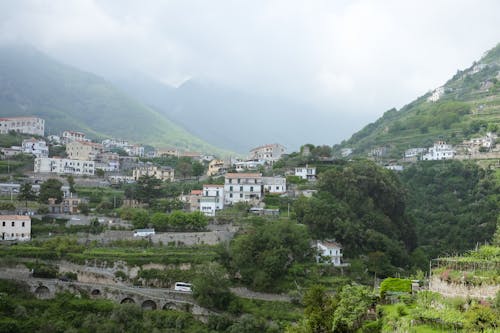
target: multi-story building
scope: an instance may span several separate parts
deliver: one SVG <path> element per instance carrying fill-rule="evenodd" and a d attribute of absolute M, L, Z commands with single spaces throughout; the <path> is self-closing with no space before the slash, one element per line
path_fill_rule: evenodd
<path fill-rule="evenodd" d="M 417 148 L 411 148 L 406 150 L 404 154 L 404 158 L 407 159 L 416 159 L 422 155 L 427 152 L 427 148 L 415 147 Z"/>
<path fill-rule="evenodd" d="M 428 153 L 424 155 L 423 156 L 422 160 L 438 160 L 453 159 L 455 155 L 455 151 L 451 145 L 443 141 L 439 141 L 435 143 L 433 147 L 429 148 Z"/>
<path fill-rule="evenodd" d="M 86 161 L 92 161 L 96 159 L 97 155 L 103 152 L 103 147 L 101 144 L 85 141 L 72 141 L 66 145 L 66 152 L 69 158 L 72 159 Z"/>
<path fill-rule="evenodd" d="M 214 159 L 209 162 L 208 166 L 207 175 L 209 176 L 213 176 L 225 173 L 228 169 L 226 164 L 225 164 L 224 160 L 223 160 Z"/>
<path fill-rule="evenodd" d="M 87 161 L 77 160 L 62 158 L 53 158 L 44 157 L 40 158 L 36 158 L 34 164 L 34 173 L 46 173 L 63 174 L 82 175 L 86 175 L 90 176 L 95 174 L 95 161 Z"/>
<path fill-rule="evenodd" d="M 26 241 L 31 239 L 31 219 L 29 216 L 19 215 L 0 215 L 0 234 L 1 240 L 11 240 Z"/>
<path fill-rule="evenodd" d="M 95 162 L 96 162 L 95 167 L 97 169 L 102 169 L 103 171 L 110 172 L 118 172 L 120 169 L 120 157 L 117 153 L 109 152 L 104 152 L 97 154 Z"/>
<path fill-rule="evenodd" d="M 36 117 L 6 117 L 4 118 L 0 118 L 0 134 L 6 134 L 10 131 L 26 134 L 44 136 L 44 128 L 45 122 L 43 119 Z"/>
<path fill-rule="evenodd" d="M 342 262 L 343 254 L 342 250 L 342 246 L 338 243 L 333 241 L 316 241 L 316 247 L 318 252 L 317 259 L 318 262 L 325 262 L 333 264 L 333 266 L 338 267 L 344 267 L 349 265 Z"/>
<path fill-rule="evenodd" d="M 182 194 L 179 198 L 185 205 L 185 209 L 188 211 L 192 212 L 199 211 L 200 209 L 200 201 L 202 194 L 202 190 L 190 190 L 192 191 L 188 194 Z"/>
<path fill-rule="evenodd" d="M 130 145 L 124 148 L 124 149 L 130 157 L 131 156 L 143 157 L 145 153 L 144 147 L 140 145 Z"/>
<path fill-rule="evenodd" d="M 145 176 L 150 176 L 154 177 L 163 181 L 174 181 L 174 169 L 170 167 L 166 166 L 156 166 L 150 163 L 146 163 L 141 165 L 133 170 L 133 177 L 136 182 L 140 177 Z"/>
<path fill-rule="evenodd" d="M 227 173 L 225 176 L 224 193 L 224 204 L 233 204 L 239 202 L 251 202 L 253 203 L 258 202 L 262 199 L 263 193 L 263 185 L 262 174 L 258 173 Z"/>
<path fill-rule="evenodd" d="M 307 165 L 304 167 L 299 167 L 295 168 L 295 176 L 298 176 L 303 179 L 309 180 L 311 181 L 316 179 L 316 167 L 310 167 Z"/>
<path fill-rule="evenodd" d="M 177 157 L 179 156 L 179 152 L 177 149 L 173 148 L 159 148 L 155 150 L 154 157 L 162 157 L 173 156 Z"/>
<path fill-rule="evenodd" d="M 248 160 L 246 161 L 240 161 L 233 163 L 233 165 L 237 172 L 243 172 L 247 170 L 258 170 L 259 168 L 260 167 L 265 165 L 266 161 L 264 160 Z"/>
<path fill-rule="evenodd" d="M 200 201 L 200 208 L 199 206 L 201 212 L 208 216 L 215 216 L 216 211 L 224 209 L 224 185 L 219 185 L 205 184 L 203 187 L 201 200 Z"/>
<path fill-rule="evenodd" d="M 89 141 L 84 133 L 76 131 L 71 131 L 67 130 L 62 133 L 61 140 L 62 143 L 65 144 L 75 141 Z"/>
<path fill-rule="evenodd" d="M 44 140 L 40 140 L 33 138 L 29 139 L 26 139 L 22 141 L 22 148 L 24 153 L 31 154 L 35 156 L 36 157 L 48 157 L 49 150 L 47 145 L 45 141 Z"/>
<path fill-rule="evenodd" d="M 56 203 L 56 199 L 52 198 L 48 198 L 48 204 L 49 212 L 53 214 L 76 214 L 80 212 L 79 208 L 81 203 L 85 203 L 85 200 L 77 197 L 70 196 L 64 198 L 60 203 Z"/>
<path fill-rule="evenodd" d="M 263 188 L 265 193 L 276 194 L 281 194 L 286 193 L 287 189 L 286 184 L 286 178 L 284 177 L 278 176 L 275 176 L 271 177 L 263 177 Z"/>
<path fill-rule="evenodd" d="M 286 149 L 283 145 L 277 143 L 273 144 L 268 144 L 254 148 L 254 149 L 250 150 L 249 160 L 263 160 L 266 162 L 271 164 L 280 159 L 283 154 L 285 153 Z"/>

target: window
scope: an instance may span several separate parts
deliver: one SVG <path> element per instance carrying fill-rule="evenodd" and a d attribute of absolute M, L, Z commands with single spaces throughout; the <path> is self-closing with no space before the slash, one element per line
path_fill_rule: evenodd
<path fill-rule="evenodd" d="M 276 186 L 276 190 L 279 190 L 280 189 L 279 186 Z"/>
<path fill-rule="evenodd" d="M 243 186 L 240 186 L 240 191 L 243 192 Z"/>
<path fill-rule="evenodd" d="M 22 222 L 22 227 L 25 227 L 25 222 Z"/>
<path fill-rule="evenodd" d="M 12 228 L 13 227 L 15 226 L 15 222 L 13 220 L 11 223 Z"/>
<path fill-rule="evenodd" d="M 241 181 L 242 180 L 238 178 L 237 181 L 239 185 Z"/>
<path fill-rule="evenodd" d="M 231 192 L 229 195 L 230 198 L 233 198 L 233 194 Z"/>
<path fill-rule="evenodd" d="M 230 186 L 229 190 L 232 192 L 233 190 L 233 186 Z"/>
<path fill-rule="evenodd" d="M 240 194 L 240 198 L 243 198 L 243 194 L 241 192 Z"/>
<path fill-rule="evenodd" d="M 252 185 L 250 188 L 250 192 L 253 192 L 253 188 L 254 189 Z"/>
<path fill-rule="evenodd" d="M 3 228 L 4 227 L 6 226 L 6 222 L 4 220 L 2 223 Z"/>

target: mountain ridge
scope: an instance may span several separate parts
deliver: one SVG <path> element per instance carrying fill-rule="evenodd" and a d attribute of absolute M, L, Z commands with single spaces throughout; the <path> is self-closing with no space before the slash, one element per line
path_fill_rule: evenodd
<path fill-rule="evenodd" d="M 0 116 L 23 116 L 34 115 L 46 119 L 46 132 L 52 134 L 59 133 L 64 130 L 78 130 L 86 132 L 91 138 L 100 139 L 110 137 L 117 137 L 152 146 L 172 146 L 186 150 L 195 150 L 226 155 L 230 152 L 211 145 L 198 138 L 160 113 L 134 99 L 105 79 L 101 77 L 58 62 L 32 47 L 23 45 L 0 45 Z"/>

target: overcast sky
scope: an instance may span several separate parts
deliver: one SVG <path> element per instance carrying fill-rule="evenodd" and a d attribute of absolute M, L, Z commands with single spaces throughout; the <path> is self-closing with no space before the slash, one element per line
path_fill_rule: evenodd
<path fill-rule="evenodd" d="M 465 68 L 500 41 L 500 0 L 425 0 L 404 1 L 348 0 L 344 1 L 252 0 L 245 1 L 213 0 L 144 1 L 134 0 L 17 0 L 0 2 L 0 40 L 15 41 L 29 43 L 64 62 L 108 77 L 138 73 L 144 73 L 171 85 L 178 85 L 191 78 L 223 84 L 252 93 L 284 98 L 316 106 L 319 117 L 348 112 L 367 122 L 352 125 L 351 133 L 377 118 L 386 110 L 395 107 L 399 108 L 425 92 L 442 84 L 460 68 Z"/>

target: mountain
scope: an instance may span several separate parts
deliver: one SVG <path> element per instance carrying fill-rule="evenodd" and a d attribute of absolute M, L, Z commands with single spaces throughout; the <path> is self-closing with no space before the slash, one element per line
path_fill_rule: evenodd
<path fill-rule="evenodd" d="M 500 127 L 500 43 L 494 48 L 487 52 L 478 62 L 474 62 L 472 66 L 464 70 L 458 70 L 456 74 L 442 86 L 418 98 L 400 110 L 393 109 L 386 112 L 376 121 L 366 126 L 350 138 L 335 147 L 338 151 L 342 148 L 352 148 L 355 155 L 366 155 L 370 150 L 380 147 L 387 147 L 389 158 L 400 158 L 405 150 L 412 147 L 426 147 L 431 146 L 435 140 L 444 140 L 455 145 L 466 139 L 483 134 L 487 131 L 498 131 Z"/>
<path fill-rule="evenodd" d="M 46 119 L 46 133 L 55 134 L 65 130 L 76 130 L 85 132 L 92 138 L 116 137 L 154 146 L 174 146 L 182 149 L 225 154 L 226 152 L 206 143 L 156 111 L 132 98 L 101 77 L 61 64 L 29 46 L 11 45 L 1 45 L 0 50 L 0 116 L 12 116 L 35 115 Z"/>
<path fill-rule="evenodd" d="M 219 84 L 196 79 L 189 80 L 177 88 L 172 87 L 151 79 L 134 77 L 133 79 L 122 78 L 116 80 L 115 84 L 131 95 L 158 111 L 209 143 L 243 153 L 247 153 L 249 149 L 267 143 L 280 143 L 286 146 L 289 151 L 297 150 L 304 142 L 333 143 L 337 134 L 331 128 L 340 127 L 348 124 L 351 120 L 349 115 L 333 121 L 325 110 L 325 118 L 321 120 L 311 114 L 322 114 L 317 112 L 311 112 L 314 107 L 306 104 L 274 96 L 265 96 L 253 94 Z M 313 111 L 322 111 L 316 107 Z"/>

